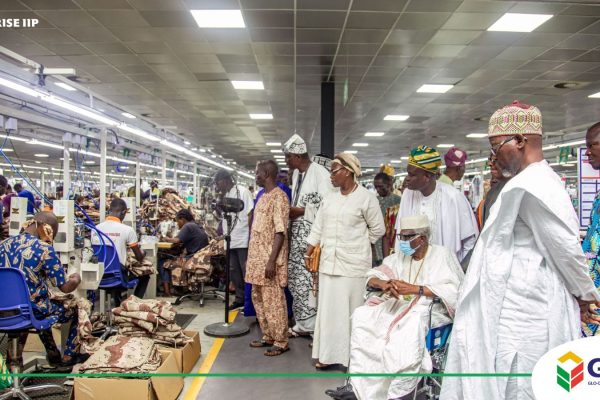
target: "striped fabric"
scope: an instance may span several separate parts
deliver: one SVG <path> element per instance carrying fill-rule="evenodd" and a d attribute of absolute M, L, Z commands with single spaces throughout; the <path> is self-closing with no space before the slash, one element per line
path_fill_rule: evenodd
<path fill-rule="evenodd" d="M 425 170 L 431 173 L 436 173 L 441 165 L 442 164 L 441 159 L 440 153 L 436 149 L 423 145 L 411 150 L 408 162 L 408 164 Z"/>

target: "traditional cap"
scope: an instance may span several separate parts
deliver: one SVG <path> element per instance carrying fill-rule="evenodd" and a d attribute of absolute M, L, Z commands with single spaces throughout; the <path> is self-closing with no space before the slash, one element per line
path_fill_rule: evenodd
<path fill-rule="evenodd" d="M 409 229 L 416 229 L 429 228 L 429 218 L 425 215 L 415 215 L 411 216 L 407 216 L 400 219 L 400 230 Z"/>
<path fill-rule="evenodd" d="M 342 165 L 342 166 L 350 171 L 354 174 L 355 179 L 362 175 L 361 164 L 357 157 L 353 154 L 346 152 L 336 154 L 334 159 L 331 163 L 338 163 Z"/>
<path fill-rule="evenodd" d="M 464 166 L 467 159 L 467 154 L 466 152 L 455 147 L 453 147 L 445 154 L 444 159 L 446 167 L 451 167 Z"/>
<path fill-rule="evenodd" d="M 298 134 L 295 134 L 284 144 L 283 149 L 284 153 L 297 154 L 304 154 L 308 153 L 306 143 Z"/>
<path fill-rule="evenodd" d="M 390 164 L 386 164 L 380 167 L 380 172 L 382 172 L 389 176 L 393 177 L 395 173 L 395 169 Z"/>
<path fill-rule="evenodd" d="M 513 103 L 497 110 L 491 117 L 489 122 L 488 137 L 499 136 L 509 136 L 517 134 L 530 135 L 542 135 L 542 116 L 540 110 L 536 107 L 521 103 L 517 99 Z"/>
<path fill-rule="evenodd" d="M 408 162 L 408 164 L 425 170 L 431 173 L 436 173 L 441 165 L 441 158 L 440 154 L 436 149 L 423 145 L 411 150 Z"/>

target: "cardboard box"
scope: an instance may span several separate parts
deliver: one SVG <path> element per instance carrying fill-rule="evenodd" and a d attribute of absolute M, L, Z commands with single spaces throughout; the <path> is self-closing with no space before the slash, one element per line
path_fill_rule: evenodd
<path fill-rule="evenodd" d="M 82 378 L 76 377 L 74 387 L 75 400 L 113 400 L 117 399 L 140 400 L 176 400 L 183 388 L 183 377 L 153 377 L 149 379 L 122 378 Z M 162 363 L 155 373 L 178 373 L 179 371 L 177 363 L 174 356 L 171 352 L 161 350 Z"/>
<path fill-rule="evenodd" d="M 179 372 L 187 373 L 192 372 L 193 368 L 195 365 L 201 354 L 201 348 L 199 335 L 199 331 L 184 331 L 185 335 L 192 337 L 192 341 L 184 346 L 179 348 L 176 348 L 161 346 L 161 350 L 165 350 L 171 352 L 174 356 L 179 368 Z"/>

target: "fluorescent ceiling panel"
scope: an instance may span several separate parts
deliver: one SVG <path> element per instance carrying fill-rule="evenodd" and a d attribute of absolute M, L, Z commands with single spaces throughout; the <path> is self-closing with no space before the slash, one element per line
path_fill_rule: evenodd
<path fill-rule="evenodd" d="M 242 90 L 264 90 L 264 86 L 262 81 L 231 81 L 232 84 L 235 89 Z"/>
<path fill-rule="evenodd" d="M 466 135 L 467 138 L 484 138 L 488 137 L 488 134 L 484 133 L 471 133 Z"/>
<path fill-rule="evenodd" d="M 385 132 L 368 132 L 364 134 L 366 135 L 364 136 L 369 137 L 380 137 L 385 135 Z"/>
<path fill-rule="evenodd" d="M 385 117 L 384 118 L 385 121 L 405 121 L 410 117 L 407 115 L 397 115 L 391 114 L 393 115 L 388 115 Z"/>
<path fill-rule="evenodd" d="M 240 10 L 189 10 L 199 27 L 204 28 L 245 28 L 245 24 Z"/>
<path fill-rule="evenodd" d="M 510 13 L 506 13 L 501 17 L 491 26 L 486 30 L 490 31 L 511 32 L 531 32 L 554 16 L 553 15 L 547 14 L 532 14 Z"/>
<path fill-rule="evenodd" d="M 256 114 L 249 114 L 249 115 L 251 119 L 260 120 L 269 120 L 273 119 L 273 115 L 272 114 L 262 113 L 263 114 L 260 113 Z"/>
<path fill-rule="evenodd" d="M 424 84 L 416 91 L 419 93 L 445 93 L 455 86 L 453 85 L 430 84 L 429 84 Z"/>

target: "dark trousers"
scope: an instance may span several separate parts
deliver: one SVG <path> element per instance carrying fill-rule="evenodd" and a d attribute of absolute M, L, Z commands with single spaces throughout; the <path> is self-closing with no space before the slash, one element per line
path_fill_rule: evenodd
<path fill-rule="evenodd" d="M 150 279 L 150 275 L 146 275 L 139 277 L 134 278 L 139 280 L 134 290 L 134 295 L 140 299 L 144 297 Z M 115 307 L 119 307 L 122 301 L 122 296 L 123 288 L 119 287 L 111 291 L 111 295 L 113 298 Z"/>
<path fill-rule="evenodd" d="M 235 286 L 236 291 L 235 296 L 235 302 L 242 304 L 244 304 L 245 295 L 244 294 L 246 266 L 246 262 L 248 254 L 248 248 L 239 248 L 237 249 L 231 249 L 229 262 L 230 266 L 230 277 Z"/>

